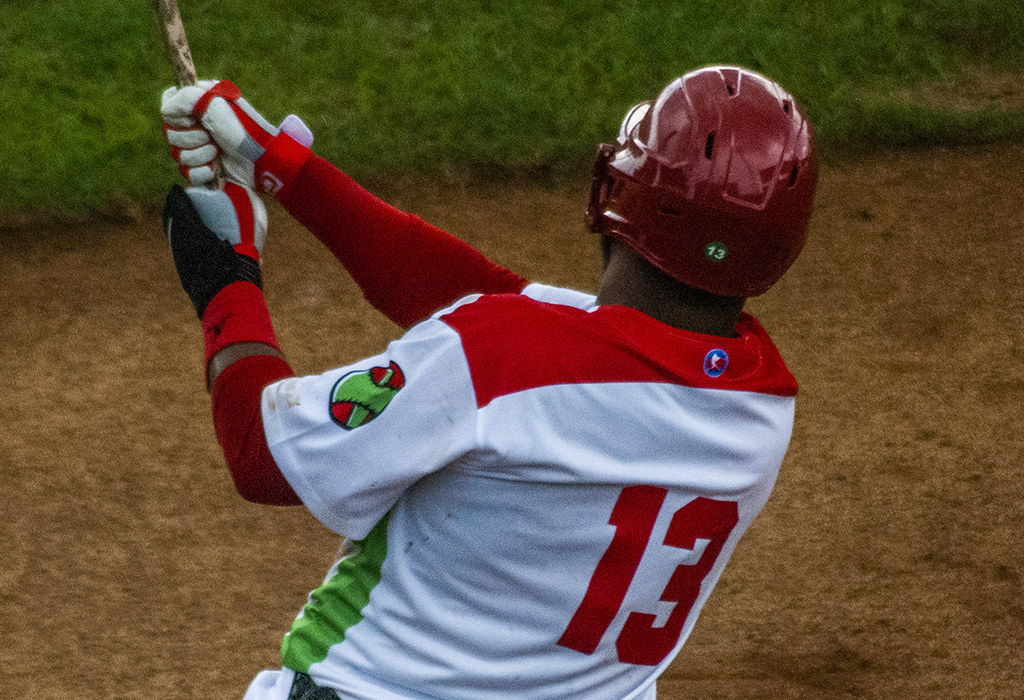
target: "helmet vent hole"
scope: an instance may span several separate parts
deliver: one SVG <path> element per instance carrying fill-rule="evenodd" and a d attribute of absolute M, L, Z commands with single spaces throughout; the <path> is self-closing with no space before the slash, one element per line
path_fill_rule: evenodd
<path fill-rule="evenodd" d="M 792 105 L 790 101 L 787 100 L 783 102 L 783 111 L 787 114 L 791 114 L 792 109 Z"/>
<path fill-rule="evenodd" d="M 704 155 L 707 160 L 711 160 L 712 156 L 715 138 L 715 132 L 711 132 L 708 136 L 706 142 Z"/>
<path fill-rule="evenodd" d="M 666 207 L 661 209 L 661 213 L 664 215 L 674 217 L 681 217 L 684 213 L 680 210 Z"/>
<path fill-rule="evenodd" d="M 735 96 L 736 92 L 735 86 L 731 84 L 727 83 L 726 85 L 726 89 L 730 97 Z"/>
<path fill-rule="evenodd" d="M 790 175 L 789 182 L 789 186 L 791 187 L 795 186 L 796 182 L 799 172 L 799 164 L 794 164 Z"/>

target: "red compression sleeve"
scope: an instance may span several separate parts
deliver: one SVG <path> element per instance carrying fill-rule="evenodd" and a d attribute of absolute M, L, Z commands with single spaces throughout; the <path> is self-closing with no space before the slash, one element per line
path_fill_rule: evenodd
<path fill-rule="evenodd" d="M 288 363 L 276 356 L 258 355 L 238 359 L 222 371 L 215 382 L 212 393 L 213 419 L 218 440 L 221 445 L 236 489 L 242 497 L 249 501 L 266 505 L 302 505 L 301 501 L 287 482 L 270 453 L 263 429 L 261 409 L 262 389 L 273 382 L 295 375 Z"/>
<path fill-rule="evenodd" d="M 253 355 L 236 360 L 220 372 L 211 390 L 214 428 L 237 491 L 246 500 L 268 505 L 300 505 L 301 501 L 287 483 L 271 455 L 262 426 L 261 401 L 262 389 L 276 380 L 294 375 L 288 363 L 278 357 L 267 355 Z M 221 350 L 236 343 L 255 342 L 278 347 L 263 293 L 256 285 L 248 282 L 235 282 L 222 289 L 209 303 L 202 318 L 206 363 Z"/>
<path fill-rule="evenodd" d="M 527 280 L 488 259 L 469 244 L 411 214 L 398 210 L 374 196 L 326 160 L 311 155 L 277 196 L 287 211 L 316 236 L 340 261 L 359 286 L 368 301 L 398 325 L 408 327 L 464 296 L 473 293 L 518 293 L 527 285 Z"/>
<path fill-rule="evenodd" d="M 205 359 L 204 370 L 216 353 L 232 344 L 244 342 L 255 342 L 264 343 L 279 349 L 263 293 L 257 285 L 244 281 L 239 281 L 228 285 L 215 295 L 206 307 L 202 320 L 204 337 Z"/>

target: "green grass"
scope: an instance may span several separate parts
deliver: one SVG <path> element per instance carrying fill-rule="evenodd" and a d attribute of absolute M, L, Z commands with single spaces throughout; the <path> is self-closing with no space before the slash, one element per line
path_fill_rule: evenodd
<path fill-rule="evenodd" d="M 741 0 L 731 3 L 691 0 L 537 2 L 477 0 L 346 0 L 312 10 L 313 3 L 285 3 L 256 0 L 179 0 L 200 76 L 234 79 L 256 107 L 274 122 L 295 111 L 316 133 L 315 150 L 358 178 L 410 172 L 443 173 L 498 167 L 535 171 L 589 160 L 597 142 L 611 138 L 626 107 L 653 95 L 676 75 L 704 64 L 735 63 L 760 71 L 781 82 L 805 105 L 826 148 L 895 147 L 972 142 L 1024 136 L 1021 113 L 1003 110 L 961 110 L 865 93 L 879 84 L 910 90 L 919 83 L 954 81 L 966 66 L 1024 74 L 1024 6 L 1007 0 L 795 0 Z M 32 209 L 75 214 L 156 201 L 176 175 L 160 133 L 159 95 L 171 80 L 145 0 L 5 0 L 0 7 L 0 166 L 6 187 L 0 188 L 0 211 Z"/>

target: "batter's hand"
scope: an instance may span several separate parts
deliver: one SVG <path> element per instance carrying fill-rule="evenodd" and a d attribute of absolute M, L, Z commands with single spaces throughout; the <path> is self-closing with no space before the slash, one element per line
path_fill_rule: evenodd
<path fill-rule="evenodd" d="M 220 239 L 230 243 L 235 251 L 259 261 L 265 240 L 268 222 L 266 208 L 259 196 L 252 190 L 228 181 L 222 190 L 211 190 L 200 187 L 187 188 L 186 192 L 194 204 L 203 223 Z"/>
<path fill-rule="evenodd" d="M 223 190 L 215 191 L 200 187 L 185 189 L 175 185 L 166 198 L 164 213 L 164 227 L 181 283 L 201 320 L 209 302 L 225 287 L 237 281 L 248 281 L 262 288 L 262 278 L 258 259 L 266 235 L 267 217 L 264 205 L 254 192 L 232 182 L 226 182 Z"/>
<path fill-rule="evenodd" d="M 164 133 L 172 148 L 172 153 L 183 175 L 194 185 L 206 184 L 216 177 L 214 160 L 220 157 L 227 179 L 254 190 L 275 192 L 281 183 L 272 173 L 257 172 L 256 164 L 282 132 L 306 148 L 312 144 L 313 135 L 299 117 L 290 115 L 276 128 L 248 104 L 234 84 L 227 81 L 201 81 L 195 86 L 169 88 L 163 93 L 161 111 L 164 121 Z"/>

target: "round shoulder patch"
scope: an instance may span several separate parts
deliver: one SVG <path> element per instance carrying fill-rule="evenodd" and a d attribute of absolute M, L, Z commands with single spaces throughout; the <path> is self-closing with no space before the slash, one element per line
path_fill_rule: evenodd
<path fill-rule="evenodd" d="M 703 366 L 704 372 L 712 378 L 716 378 L 722 375 L 725 371 L 729 362 L 729 358 L 726 352 L 721 349 L 713 349 L 707 353 L 704 359 Z"/>
<path fill-rule="evenodd" d="M 355 429 L 371 421 L 387 408 L 394 396 L 404 387 L 405 379 L 401 369 L 395 362 L 390 362 L 388 367 L 373 367 L 368 370 L 351 372 L 341 377 L 335 384 L 330 395 L 330 414 L 333 421 L 347 430 Z"/>

